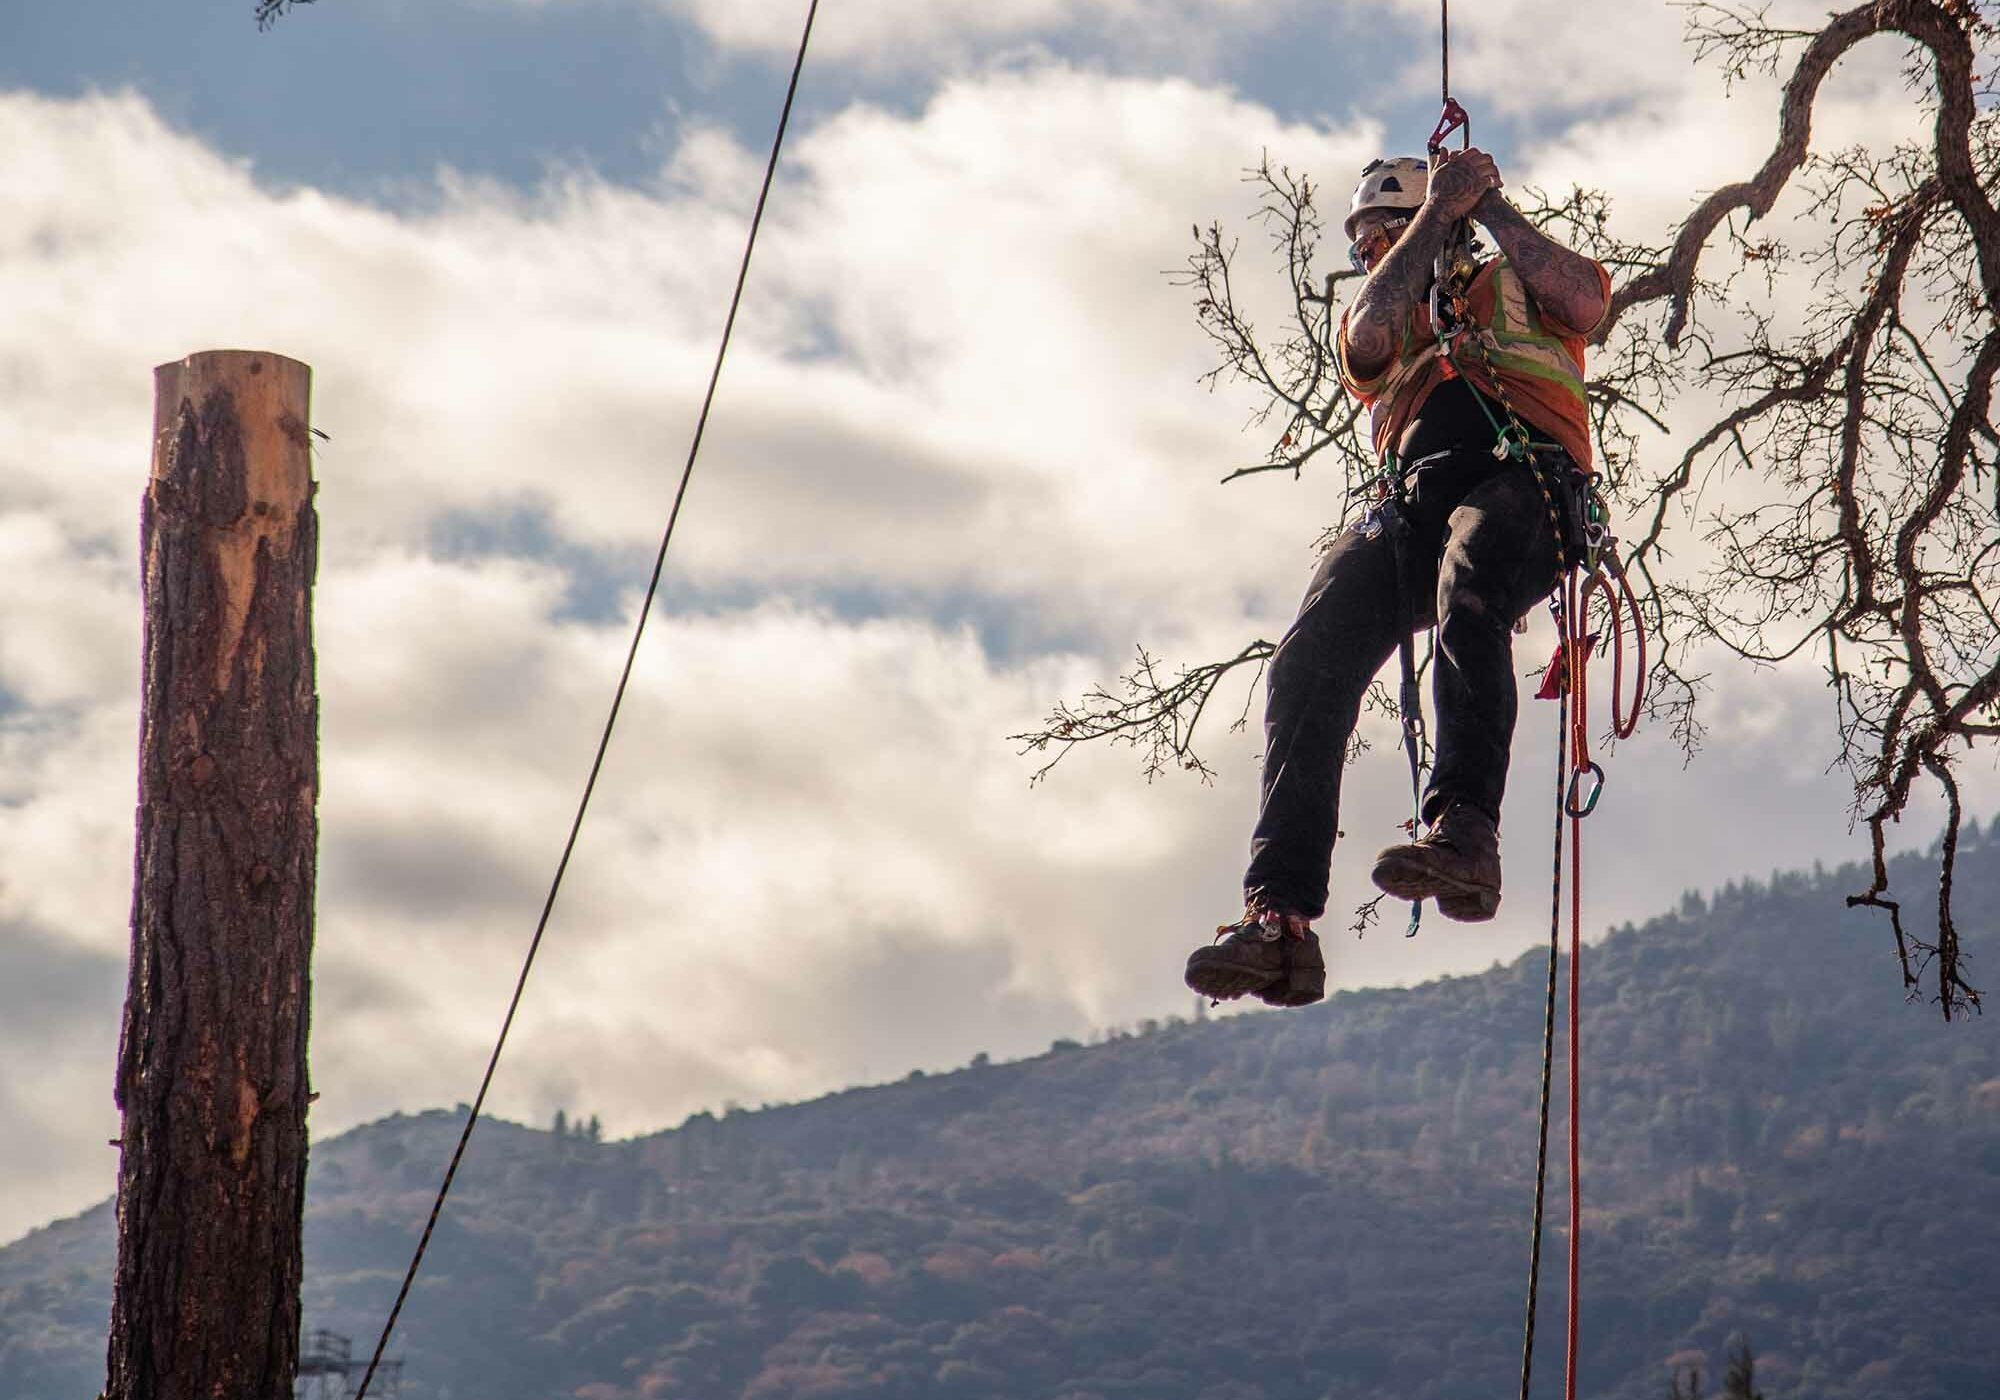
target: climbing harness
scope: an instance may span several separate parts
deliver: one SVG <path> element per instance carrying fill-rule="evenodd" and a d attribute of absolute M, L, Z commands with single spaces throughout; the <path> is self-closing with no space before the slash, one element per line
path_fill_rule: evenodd
<path fill-rule="evenodd" d="M 679 483 L 661 539 L 631 641 L 588 776 L 489 1061 L 396 1298 L 354 1399 L 365 1400 L 426 1254 L 490 1088 L 576 845 L 633 671 L 648 616 L 659 589 L 666 558 L 694 470 L 746 284 L 751 259 L 798 89 L 818 4 L 811 0 L 764 176 L 747 235 L 725 324 Z"/>

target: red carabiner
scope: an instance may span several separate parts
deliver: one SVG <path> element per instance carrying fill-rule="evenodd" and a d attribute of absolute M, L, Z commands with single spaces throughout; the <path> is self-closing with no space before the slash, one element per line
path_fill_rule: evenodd
<path fill-rule="evenodd" d="M 1455 131 L 1463 129 L 1463 148 L 1470 148 L 1470 117 L 1464 108 L 1453 98 L 1446 96 L 1442 114 L 1427 146 L 1428 151 L 1433 157 L 1442 151 L 1446 139 Z"/>

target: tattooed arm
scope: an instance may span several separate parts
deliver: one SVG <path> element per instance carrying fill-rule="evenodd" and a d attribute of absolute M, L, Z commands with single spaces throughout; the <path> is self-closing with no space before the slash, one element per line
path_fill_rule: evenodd
<path fill-rule="evenodd" d="M 1358 380 L 1370 380 L 1383 373 L 1391 364 L 1415 305 L 1426 295 L 1437 255 L 1449 236 L 1453 220 L 1433 216 L 1428 205 L 1418 212 L 1407 229 L 1369 274 L 1344 321 L 1345 360 L 1351 374 Z"/>
<path fill-rule="evenodd" d="M 1607 311 L 1604 281 L 1597 264 L 1553 241 L 1505 200 L 1496 188 L 1485 193 L 1472 214 L 1492 235 L 1540 308 L 1551 319 L 1584 335 L 1594 329 Z"/>
<path fill-rule="evenodd" d="M 1449 239 L 1453 225 L 1473 212 L 1484 197 L 1496 195 L 1500 180 L 1493 158 L 1475 149 L 1456 153 L 1430 174 L 1426 200 L 1402 235 L 1371 270 L 1346 317 L 1344 332 L 1345 361 L 1351 374 L 1360 381 L 1374 378 L 1389 368 L 1413 309 L 1427 294 L 1438 254 Z"/>

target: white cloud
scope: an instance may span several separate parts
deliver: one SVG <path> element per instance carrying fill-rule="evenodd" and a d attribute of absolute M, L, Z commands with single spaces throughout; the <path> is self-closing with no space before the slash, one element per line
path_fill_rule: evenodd
<path fill-rule="evenodd" d="M 1585 9 L 1568 0 L 1491 0 L 1453 11 L 1450 30 L 1452 90 L 1476 116 L 1482 109 L 1517 118 L 1537 116 L 1567 123 L 1594 113 L 1617 113 L 1676 105 L 1691 93 L 1721 86 L 1714 61 L 1701 68 L 1689 29 L 1692 8 L 1667 0 L 1614 0 Z M 1409 46 L 1404 83 L 1415 90 L 1436 90 L 1440 76 L 1440 10 L 1435 0 L 1393 0 L 1390 5 L 1353 5 L 1378 16 L 1384 8 L 1399 16 L 1413 41 Z M 1826 23 L 1827 9 L 1813 0 L 1778 0 L 1762 9 L 1773 27 L 1812 30 Z M 1682 150 L 1698 159 L 1703 147 L 1689 140 Z M 1779 74 L 1787 75 L 1799 49 L 1794 45 Z M 1754 90 L 1766 86 L 1760 77 L 1746 84 Z M 1631 170 L 1645 169 L 1635 157 Z"/>
<path fill-rule="evenodd" d="M 1193 219 L 1240 204 L 1239 169 L 1265 143 L 1348 165 L 1366 139 L 1282 126 L 1258 106 L 1176 82 L 1113 81 L 1056 68 L 948 86 L 918 121 L 858 108 L 796 138 L 670 575 L 711 601 L 656 623 L 497 1108 L 538 1117 L 571 1091 L 537 1067 L 555 1055 L 604 1065 L 575 1090 L 622 1131 L 660 1125 L 718 1097 L 785 1097 L 926 1063 L 1029 1049 L 1092 1022 L 1181 1008 L 1178 943 L 1229 912 L 1252 773 L 1239 754 L 1220 790 L 1134 783 L 1127 754 L 1085 755 L 1040 792 L 1003 737 L 1113 667 L 1139 635 L 1192 653 L 1281 625 L 1309 561 L 1295 492 L 1211 487 L 1236 453 L 1241 406 L 1199 391 L 1200 340 L 1165 279 Z M 323 750 L 316 1127 L 467 1096 L 526 938 L 623 651 L 624 628 L 563 613 L 570 555 L 649 556 L 695 407 L 742 232 L 744 152 L 699 131 L 650 192 L 574 177 L 534 195 L 449 180 L 434 212 L 401 216 L 305 190 L 274 194 L 130 97 L 0 97 L 0 141 L 32 155 L 32 180 L 0 219 L 0 361 L 16 390 L 0 413 L 0 558 L 39 587 L 15 598 L 0 647 L 0 685 L 16 708 L 0 724 L 0 836 L 11 856 L 0 916 L 42 929 L 49 947 L 117 958 L 126 939 L 137 684 L 136 509 L 149 437 L 148 367 L 209 344 L 276 348 L 314 365 L 322 527 L 317 607 Z M 104 1188 L 98 1124 L 74 1123 L 60 1170 L 77 1205 Z M 538 509 L 556 549 L 481 548 L 479 523 Z M 1025 625 L 1018 656 L 988 656 L 975 627 Z M 636 602 L 636 572 L 592 616 Z M 827 988 L 852 1004 L 806 1016 Z"/>
<path fill-rule="evenodd" d="M 823 6 L 815 22 L 811 51 L 818 61 L 835 60 L 873 71 L 911 70 L 949 71 L 980 55 L 1019 53 L 1040 45 L 1088 39 L 1128 53 L 1175 57 L 1184 66 L 1201 51 L 1240 37 L 1243 31 L 1268 28 L 1299 7 L 1257 0 L 1067 0 L 864 0 Z M 660 0 L 667 8 L 686 17 L 724 48 L 778 54 L 796 50 L 807 11 L 805 0 Z"/>
<path fill-rule="evenodd" d="M 1182 294 L 1159 275 L 1183 261 L 1190 222 L 1247 216 L 1239 173 L 1261 150 L 1318 173 L 1356 167 L 1380 134 L 1283 124 L 1256 103 L 1180 80 L 1117 79 L 1044 62 L 946 82 L 914 117 L 857 104 L 793 136 L 669 580 L 688 605 L 654 620 L 618 738 L 494 1101 L 501 1113 L 601 1112 L 615 1134 L 664 1125 L 700 1104 L 793 1096 L 1185 1007 L 1179 960 L 1232 906 L 1254 800 L 1256 732 L 1213 737 L 1219 784 L 1138 783 L 1129 752 L 1082 753 L 1039 790 L 1002 737 L 1116 668 L 1135 639 L 1191 660 L 1282 629 L 1308 573 L 1317 525 L 1338 513 L 1328 482 L 1212 484 L 1247 454 L 1242 396 L 1197 389 L 1207 357 Z M 315 1128 L 470 1097 L 589 760 L 637 594 L 698 404 L 760 161 L 713 130 L 695 130 L 650 189 L 618 188 L 579 173 L 532 194 L 448 178 L 434 211 L 401 215 L 303 190 L 277 194 L 127 96 L 61 101 L 0 95 L 0 144 L 19 158 L 0 218 L 0 568 L 37 586 L 11 595 L 0 641 L 0 923 L 34 931 L 20 987 L 74 1006 L 81 1030 L 59 1084 L 96 1107 L 70 1116 L 37 1100 L 43 1155 L 0 1149 L 0 1238 L 103 1192 L 110 1067 L 101 973 L 126 940 L 137 685 L 136 515 L 150 425 L 147 367 L 211 345 L 275 348 L 315 365 L 322 527 L 317 615 L 324 743 Z M 1598 920 L 1644 916 L 1680 891 L 1738 874 L 1749 829 L 1761 864 L 1804 861 L 1840 839 L 1837 787 L 1725 735 L 1695 792 L 1660 735 L 1625 748 L 1602 816 Z M 1498 926 L 1329 944 L 1343 986 L 1481 965 L 1543 936 L 1532 890 L 1515 889 Z M 1598 172 L 1649 219 L 1676 213 L 1657 171 L 1738 136 L 1725 124 L 1659 129 L 1642 171 L 1617 164 L 1618 126 L 1593 127 L 1535 153 L 1533 170 Z M 1366 856 L 1404 814 L 1400 758 L 1386 742 L 1350 778 L 1335 908 L 1362 895 Z M 1137 8 L 1050 4 L 978 9 L 981 43 L 1060 23 L 1123 24 Z M 897 32 L 911 53 L 969 6 L 850 9 L 850 35 Z M 1723 696 L 1784 734 L 1817 703 L 1809 677 Z M 1542 763 L 1524 747 L 1507 824 L 1510 850 L 1537 849 Z M 566 610 L 582 558 L 596 565 L 594 610 Z M 530 549 L 502 528 L 526 513 L 544 534 Z M 1220 23 L 1240 8 L 1219 1 L 1175 13 Z M 735 10 L 747 44 L 777 10 Z M 1009 651 L 979 641 L 1011 626 L 1026 639 Z"/>

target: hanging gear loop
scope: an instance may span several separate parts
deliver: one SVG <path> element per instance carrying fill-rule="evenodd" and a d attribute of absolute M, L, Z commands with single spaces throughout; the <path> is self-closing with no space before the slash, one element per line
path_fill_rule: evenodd
<path fill-rule="evenodd" d="M 1608 610 L 1612 642 L 1614 734 L 1618 739 L 1629 739 L 1635 733 L 1645 696 L 1647 677 L 1646 635 L 1640 606 L 1616 550 L 1616 539 L 1604 533 L 1602 542 L 1610 547 L 1600 549 L 1600 568 L 1593 573 L 1583 593 L 1583 606 L 1587 610 L 1593 598 L 1601 594 Z M 1628 619 L 1635 649 L 1633 683 L 1629 710 L 1624 704 L 1624 644 Z"/>

